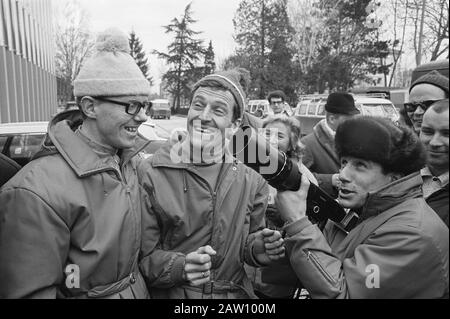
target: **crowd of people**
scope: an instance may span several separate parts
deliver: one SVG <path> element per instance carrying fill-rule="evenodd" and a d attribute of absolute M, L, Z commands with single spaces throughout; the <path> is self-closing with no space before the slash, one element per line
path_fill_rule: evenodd
<path fill-rule="evenodd" d="M 209 299 L 294 298 L 300 292 L 310 298 L 448 298 L 449 286 L 448 178 L 449 118 L 449 79 L 434 71 L 411 84 L 409 103 L 404 106 L 413 127 L 396 124 L 387 119 L 360 115 L 351 93 L 339 92 L 330 94 L 325 106 L 326 118 L 317 124 L 310 135 L 302 137 L 300 124 L 284 106 L 287 98 L 281 90 L 270 93 L 268 99 L 274 114 L 262 122 L 245 111 L 250 74 L 244 69 L 222 71 L 206 76 L 194 85 L 185 134 L 170 140 L 151 157 L 143 157 L 140 152 L 149 143 L 138 134 L 138 127 L 147 120 L 151 108 L 149 84 L 129 53 L 127 36 L 117 29 L 109 29 L 98 36 L 95 54 L 86 61 L 74 83 L 74 91 L 79 109 L 58 114 L 52 119 L 47 136 L 38 154 L 0 189 L 0 298 L 58 298 Z M 284 154 L 303 174 L 299 191 L 277 191 L 258 173 L 235 158 L 228 146 L 231 139 L 244 125 L 265 131 L 266 142 Z M 311 184 L 321 187 L 348 212 L 359 217 L 353 229 L 345 230 L 334 222 L 316 223 L 308 215 L 308 190 Z"/>

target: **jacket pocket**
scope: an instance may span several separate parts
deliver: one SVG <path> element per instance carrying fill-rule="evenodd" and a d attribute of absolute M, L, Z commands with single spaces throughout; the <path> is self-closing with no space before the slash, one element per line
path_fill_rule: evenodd
<path fill-rule="evenodd" d="M 334 286 L 336 286 L 337 282 L 333 276 L 329 273 L 321 263 L 319 259 L 311 250 L 305 249 L 304 250 L 305 255 L 306 253 L 307 259 L 307 260 L 311 262 L 313 265 L 321 274 L 327 281 L 329 283 Z"/>

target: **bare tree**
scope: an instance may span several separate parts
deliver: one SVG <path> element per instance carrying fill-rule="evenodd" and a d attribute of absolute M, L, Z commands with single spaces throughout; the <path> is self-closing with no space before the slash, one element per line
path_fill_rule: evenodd
<path fill-rule="evenodd" d="M 88 30 L 88 19 L 86 13 L 77 0 L 72 0 L 65 3 L 59 15 L 56 27 L 56 69 L 57 75 L 69 88 L 77 76 L 86 58 L 91 54 L 94 44 L 93 38 L 91 34 Z M 65 101 L 73 100 L 72 90 L 68 90 L 65 94 Z"/>
<path fill-rule="evenodd" d="M 404 47 L 406 35 L 407 25 L 408 20 L 409 0 L 395 0 L 392 2 L 393 16 L 393 38 L 391 50 L 392 55 L 393 59 L 393 63 L 390 77 L 389 82 L 389 87 L 392 87 L 394 77 L 396 73 L 398 63 L 401 58 L 403 54 Z M 401 38 L 397 39 L 399 35 Z"/>

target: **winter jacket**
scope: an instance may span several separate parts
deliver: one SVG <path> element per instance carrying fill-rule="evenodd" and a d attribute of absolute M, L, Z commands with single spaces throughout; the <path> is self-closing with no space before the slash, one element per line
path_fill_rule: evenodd
<path fill-rule="evenodd" d="M 199 173 L 194 164 L 185 163 L 173 163 L 170 158 L 170 145 L 168 144 L 157 152 L 154 156 L 145 161 L 139 169 L 139 175 L 144 191 L 147 212 L 143 211 L 143 238 L 142 247 L 143 258 L 139 264 L 153 298 L 187 299 L 212 298 L 254 298 L 250 282 L 244 270 L 244 262 L 254 266 L 258 265 L 252 254 L 254 239 L 254 233 L 264 228 L 264 214 L 267 206 L 268 184 L 260 175 L 228 156 L 219 175 L 216 188 L 212 189 L 209 184 Z M 212 257 L 211 283 L 198 287 L 189 286 L 182 278 L 185 255 L 209 244 L 218 253 Z"/>
<path fill-rule="evenodd" d="M 313 129 L 313 132 L 301 139 L 301 143 L 305 146 L 304 153 L 302 161 L 307 168 L 313 173 L 314 173 L 319 183 L 319 186 L 333 197 L 337 197 L 337 193 L 332 184 L 332 175 L 338 173 L 340 168 L 340 162 L 335 150 L 335 146 L 334 139 L 327 132 L 324 126 L 325 125 L 324 121 L 320 121 Z"/>
<path fill-rule="evenodd" d="M 423 198 L 421 188 L 422 180 L 418 172 L 394 182 L 374 193 L 370 194 L 360 216 L 361 222 L 347 236 L 329 221 L 323 234 L 305 218 L 285 226 L 287 237 L 285 243 L 290 262 L 297 276 L 313 298 L 448 298 L 449 280 L 449 231 L 440 218 L 432 211 Z"/>
<path fill-rule="evenodd" d="M 446 185 L 446 186 L 430 195 L 426 200 L 426 201 L 431 208 L 435 211 L 448 227 L 449 225 L 449 184 Z"/>
<path fill-rule="evenodd" d="M 10 180 L 0 191 L 0 298 L 148 298 L 148 292 L 138 268 L 138 257 L 141 240 L 141 207 L 139 197 L 139 187 L 136 173 L 137 163 L 135 156 L 147 143 L 143 138 L 134 149 L 124 150 L 121 158 L 120 171 L 112 166 L 110 159 L 100 158 L 84 140 L 71 129 L 69 121 L 56 121 L 51 123 L 42 152 Z"/>

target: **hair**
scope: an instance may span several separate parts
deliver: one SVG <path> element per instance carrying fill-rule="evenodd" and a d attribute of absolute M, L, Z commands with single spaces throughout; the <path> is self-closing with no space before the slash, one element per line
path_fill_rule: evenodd
<path fill-rule="evenodd" d="M 286 100 L 286 96 L 284 92 L 280 90 L 275 90 L 277 91 L 270 92 L 267 98 L 268 102 L 271 103 L 271 99 L 274 98 L 281 98 L 284 103 Z"/>
<path fill-rule="evenodd" d="M 286 154 L 290 159 L 294 159 L 300 161 L 304 152 L 304 145 L 300 142 L 301 134 L 301 128 L 300 123 L 297 119 L 290 117 L 271 117 L 265 120 L 263 124 L 263 128 L 266 128 L 268 124 L 276 123 L 280 123 L 284 125 L 288 128 L 290 133 L 289 136 L 289 148 Z"/>
<path fill-rule="evenodd" d="M 215 80 L 211 79 L 209 79 L 201 83 L 197 89 L 201 87 L 206 87 L 214 89 L 227 91 L 231 92 L 229 89 L 219 82 Z M 232 121 L 233 123 L 238 119 L 238 115 L 240 112 L 239 105 L 234 95 L 232 94 L 234 102 L 233 109 Z M 193 91 L 190 99 L 190 103 L 191 105 L 196 91 Z"/>
<path fill-rule="evenodd" d="M 436 112 L 436 113 L 441 114 L 449 110 L 449 99 L 447 98 L 448 99 L 440 100 L 432 104 L 430 108 L 431 109 Z"/>

